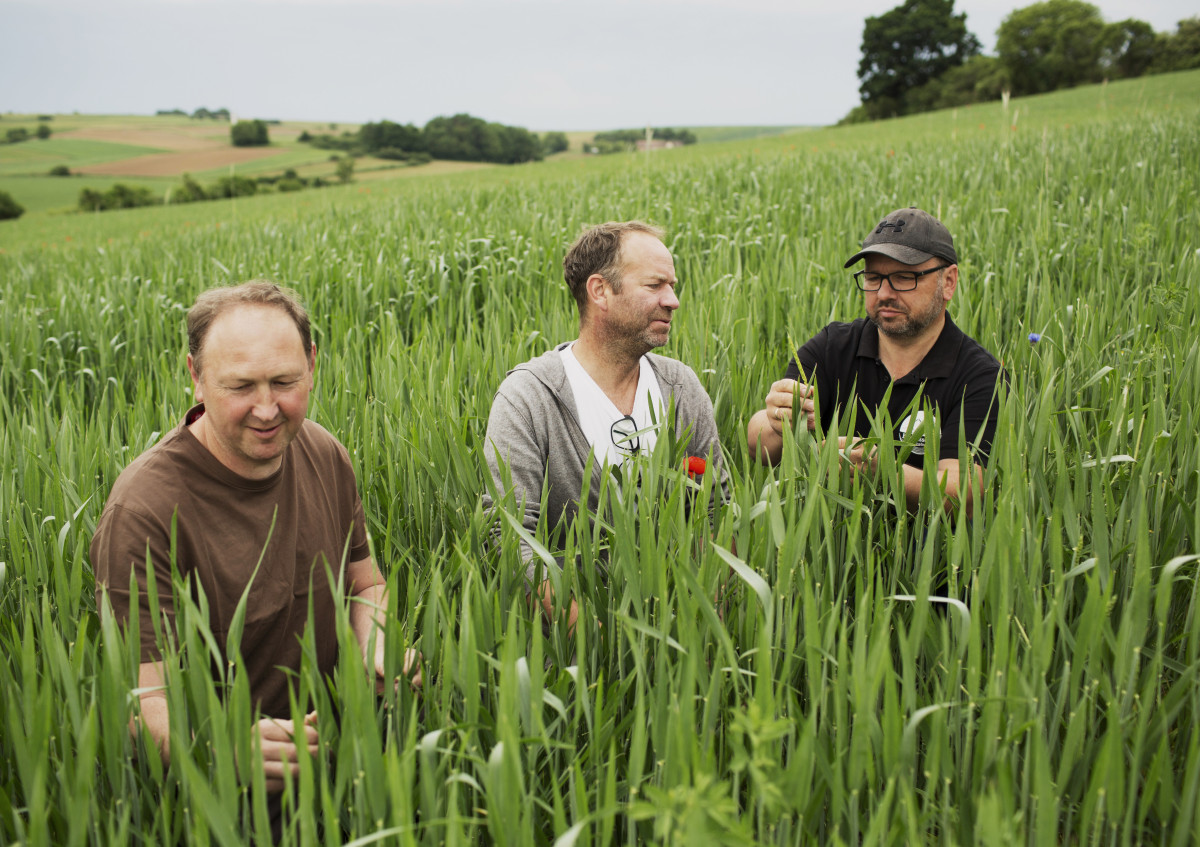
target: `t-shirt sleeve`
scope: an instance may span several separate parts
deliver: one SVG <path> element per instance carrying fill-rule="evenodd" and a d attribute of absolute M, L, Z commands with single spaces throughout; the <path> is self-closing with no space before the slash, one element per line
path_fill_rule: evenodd
<path fill-rule="evenodd" d="M 347 449 L 341 443 L 334 440 L 337 447 L 338 464 L 336 470 L 337 477 L 343 503 L 348 503 L 351 518 L 348 552 L 348 562 L 356 562 L 368 558 L 371 554 L 364 509 L 355 474 Z M 341 550 L 329 557 L 332 562 L 340 558 Z"/>
<path fill-rule="evenodd" d="M 149 612 L 148 587 L 152 582 L 156 591 L 159 613 L 166 631 L 171 631 L 174 617 L 172 573 L 170 563 L 170 527 L 161 525 L 159 521 L 113 503 L 103 513 L 91 546 L 91 558 L 95 569 L 97 605 L 101 607 L 106 593 L 116 619 L 123 625 L 131 624 L 135 618 L 140 640 L 141 662 L 155 661 L 162 658 L 156 640 L 154 621 Z M 135 584 L 136 596 L 132 593 L 131 584 Z"/>
<path fill-rule="evenodd" d="M 349 561 L 354 562 L 363 560 L 371 555 L 366 526 L 364 508 L 359 494 L 355 485 L 354 497 L 353 518 L 353 527 L 350 539 Z"/>
<path fill-rule="evenodd" d="M 960 414 L 967 447 L 977 464 L 986 468 L 997 426 L 999 400 L 996 389 L 997 381 L 1003 375 L 996 369 L 989 369 L 972 376 L 965 385 L 961 404 L 943 412 L 939 453 L 939 459 L 959 459 L 958 447 Z"/>

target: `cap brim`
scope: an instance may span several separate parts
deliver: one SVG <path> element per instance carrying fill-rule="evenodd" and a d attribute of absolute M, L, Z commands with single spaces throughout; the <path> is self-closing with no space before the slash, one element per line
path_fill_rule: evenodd
<path fill-rule="evenodd" d="M 918 265 L 935 258 L 934 254 L 927 253 L 908 246 L 894 243 L 879 243 L 863 249 L 846 261 L 843 267 L 847 268 L 869 255 L 874 254 L 886 256 L 907 265 Z"/>

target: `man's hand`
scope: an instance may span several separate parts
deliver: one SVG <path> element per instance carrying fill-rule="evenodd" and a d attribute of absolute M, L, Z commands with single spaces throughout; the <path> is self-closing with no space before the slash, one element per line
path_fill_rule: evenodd
<path fill-rule="evenodd" d="M 815 407 L 813 398 L 814 392 L 811 387 L 792 379 L 783 379 L 773 383 L 765 400 L 767 419 L 773 432 L 781 436 L 786 425 L 790 425 L 795 412 L 794 405 L 796 401 L 800 401 L 799 412 L 806 416 L 807 430 L 812 431 L 816 430 Z"/>
<path fill-rule="evenodd" d="M 360 648 L 366 672 L 375 679 L 377 693 L 382 693 L 388 684 L 397 685 L 399 680 L 388 680 L 385 675 L 385 627 L 388 596 L 386 581 L 371 558 L 367 558 L 347 565 L 347 581 L 352 598 L 349 610 L 350 621 Z M 422 655 L 410 647 L 406 652 L 402 670 L 414 690 L 419 689 L 423 682 L 420 666 Z"/>
<path fill-rule="evenodd" d="M 841 436 L 838 440 L 838 446 L 842 457 L 856 474 L 861 473 L 873 474 L 877 468 L 878 462 L 877 445 L 869 443 L 866 439 L 848 436 Z"/>
<path fill-rule="evenodd" d="M 557 616 L 554 592 L 550 580 L 546 580 L 541 583 L 538 593 L 540 597 L 544 616 L 549 623 L 553 623 Z M 576 600 L 571 598 L 567 614 L 568 635 L 573 637 L 579 614 L 579 608 Z"/>
<path fill-rule="evenodd" d="M 783 379 L 773 383 L 765 399 L 765 407 L 751 418 L 747 432 L 748 447 L 757 460 L 772 465 L 778 464 L 782 454 L 784 429 L 790 426 L 795 412 L 805 415 L 807 428 L 811 431 L 816 429 L 814 389 L 810 386 L 791 379 Z"/>
<path fill-rule="evenodd" d="M 263 718 L 253 727 L 261 752 L 266 788 L 270 793 L 278 793 L 284 789 L 286 775 L 294 779 L 299 775 L 299 746 L 306 746 L 309 757 L 316 757 L 319 753 L 319 740 L 316 726 L 317 716 L 315 711 L 306 715 L 298 730 L 293 720 L 283 719 Z"/>
<path fill-rule="evenodd" d="M 383 633 L 380 629 L 375 640 L 375 647 L 373 661 L 364 655 L 364 664 L 368 672 L 375 674 L 376 694 L 383 694 L 389 684 L 395 686 L 399 685 L 400 677 L 390 681 L 386 674 L 384 659 L 385 657 Z M 402 669 L 402 676 L 408 679 L 411 688 L 415 691 L 421 689 L 423 682 L 421 664 L 423 657 L 421 653 L 414 648 L 408 648 L 405 653 Z"/>

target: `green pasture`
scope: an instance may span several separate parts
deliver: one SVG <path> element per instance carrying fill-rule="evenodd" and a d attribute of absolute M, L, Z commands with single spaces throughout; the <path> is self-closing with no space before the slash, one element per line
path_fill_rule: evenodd
<path fill-rule="evenodd" d="M 41 216 L 34 213 L 45 212 L 64 214 L 89 214 L 78 212 L 78 197 L 83 188 L 104 191 L 117 182 L 131 186 L 144 186 L 163 195 L 170 186 L 178 184 L 178 180 L 167 178 L 133 177 L 115 179 L 111 177 L 87 176 L 54 177 L 48 176 L 21 176 L 0 176 L 0 191 L 6 191 L 24 207 L 30 220 L 37 221 Z M 7 231 L 0 228 L 0 246 L 6 242 Z"/>
<path fill-rule="evenodd" d="M 51 114 L 51 120 L 46 122 L 55 134 L 59 133 L 88 128 L 105 127 L 116 125 L 144 129 L 160 128 L 166 126 L 182 126 L 191 124 L 190 119 L 173 116 L 160 117 L 144 115 L 97 115 L 73 113 Z M 11 126 L 26 126 L 32 131 L 38 125 L 37 114 L 1 113 L 0 118 L 0 128 L 6 129 Z"/>
<path fill-rule="evenodd" d="M 182 316 L 200 289 L 263 275 L 294 285 L 310 305 L 318 338 L 318 386 L 310 413 L 349 447 L 393 606 L 384 637 L 394 670 L 408 645 L 423 652 L 424 691 L 370 691 L 342 622 L 343 663 L 330 681 L 301 668 L 298 713 L 316 708 L 323 748 L 286 791 L 284 843 L 613 845 L 1192 844 L 1200 840 L 1200 445 L 1200 134 L 1200 71 L 908 120 L 630 156 L 577 159 L 217 202 L 89 215 L 29 215 L 0 227 L 0 841 L 24 844 L 246 844 L 267 837 L 266 807 L 247 729 L 253 717 L 238 655 L 211 674 L 204 611 L 180 586 L 178 632 L 165 642 L 173 759 L 165 768 L 142 736 L 130 736 L 137 649 L 94 601 L 88 543 L 115 476 L 189 408 Z M 581 600 L 581 625 L 544 627 L 526 603 L 513 521 L 481 513 L 482 443 L 491 398 L 508 367 L 576 335 L 575 309 L 560 277 L 563 250 L 585 223 L 639 216 L 664 225 L 684 288 L 667 353 L 693 365 L 711 395 L 731 476 L 731 501 L 714 507 L 711 475 L 690 483 L 671 437 L 633 473 L 605 485 L 603 522 L 570 528 L 558 587 Z M 1002 360 L 1009 376 L 983 498 L 972 521 L 960 509 L 905 512 L 895 464 L 886 460 L 877 477 L 851 476 L 830 446 L 799 432 L 774 470 L 749 462 L 744 427 L 788 362 L 789 342 L 861 313 L 861 299 L 841 263 L 883 213 L 911 203 L 938 213 L 955 235 L 962 262 L 953 318 Z"/>
<path fill-rule="evenodd" d="M 73 169 L 79 167 L 162 152 L 159 148 L 82 139 L 57 139 L 52 137 L 46 140 L 33 140 L 16 144 L 0 145 L 0 176 L 27 175 L 45 175 L 52 166 L 63 164 Z"/>

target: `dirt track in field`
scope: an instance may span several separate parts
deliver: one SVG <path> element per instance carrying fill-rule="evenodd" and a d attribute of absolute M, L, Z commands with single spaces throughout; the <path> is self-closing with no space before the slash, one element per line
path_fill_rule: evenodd
<path fill-rule="evenodd" d="M 207 150 L 229 142 L 229 131 L 226 124 L 224 129 L 208 125 L 204 126 L 155 129 L 137 129 L 126 127 L 93 127 L 61 133 L 55 137 L 92 140 L 157 148 L 167 151 L 178 152 L 194 150 Z"/>

